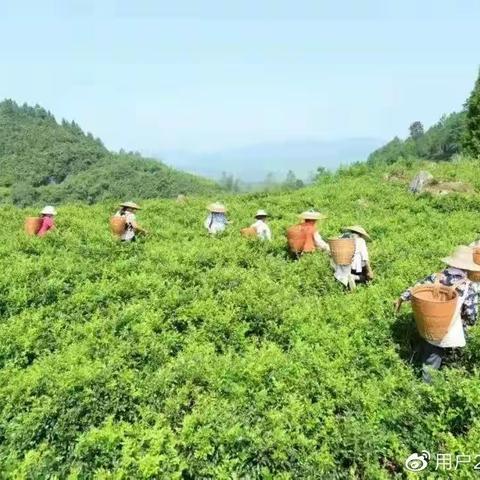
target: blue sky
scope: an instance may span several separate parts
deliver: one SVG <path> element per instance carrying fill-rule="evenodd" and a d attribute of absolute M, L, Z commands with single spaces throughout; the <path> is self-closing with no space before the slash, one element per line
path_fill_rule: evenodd
<path fill-rule="evenodd" d="M 458 110 L 471 90 L 480 64 L 480 2 L 476 0 L 328 1 L 284 0 L 200 1 L 79 1 L 1 0 L 0 51 L 3 69 L 0 78 L 0 96 L 47 107 L 59 118 L 75 119 L 82 127 L 100 137 L 113 149 L 125 148 L 147 152 L 176 149 L 201 152 L 264 142 L 309 139 L 325 140 L 358 137 L 388 138 L 405 134 L 410 121 L 418 119 L 430 126 L 443 113 Z"/>

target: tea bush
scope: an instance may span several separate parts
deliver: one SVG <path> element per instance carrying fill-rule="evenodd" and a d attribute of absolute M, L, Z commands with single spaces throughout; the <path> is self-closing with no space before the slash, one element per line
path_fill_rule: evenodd
<path fill-rule="evenodd" d="M 398 318 L 391 313 L 394 298 L 415 280 L 442 267 L 440 259 L 456 245 L 473 241 L 478 230 L 478 194 L 442 199 L 409 195 L 405 183 L 383 181 L 385 170 L 375 169 L 363 174 L 333 176 L 317 186 L 287 194 L 226 197 L 233 225 L 219 238 L 209 238 L 202 228 L 207 198 L 191 199 L 186 206 L 162 199 L 146 201 L 138 218 L 151 234 L 130 245 L 119 244 L 108 232 L 108 217 L 116 208 L 110 204 L 60 206 L 56 231 L 42 239 L 26 237 L 21 229 L 24 217 L 35 212 L 3 206 L 0 246 L 0 467 L 2 478 L 134 479 L 161 478 L 363 479 L 415 478 L 403 468 L 406 457 L 418 451 L 477 454 L 480 435 L 479 328 L 471 328 L 468 347 L 434 378 L 433 387 L 420 383 L 417 366 L 410 362 L 416 338 L 408 307 Z M 349 294 L 334 280 L 326 256 L 319 253 L 293 261 L 285 250 L 284 229 L 297 220 L 296 214 L 312 205 L 329 215 L 320 228 L 325 237 L 336 235 L 341 226 L 359 222 L 373 235 L 370 250 L 376 275 L 374 283 Z M 263 244 L 242 239 L 237 230 L 249 223 L 258 206 L 271 211 L 274 242 Z M 434 173 L 478 183 L 478 163 L 463 161 L 456 165 L 436 165 Z M 464 469 L 462 478 L 473 478 L 473 470 Z M 442 476 L 431 467 L 430 475 Z"/>

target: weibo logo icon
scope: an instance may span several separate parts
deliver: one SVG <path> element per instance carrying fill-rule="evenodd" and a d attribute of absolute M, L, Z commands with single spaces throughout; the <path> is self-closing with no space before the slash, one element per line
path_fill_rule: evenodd
<path fill-rule="evenodd" d="M 415 453 L 411 455 L 406 459 L 405 464 L 406 469 L 412 472 L 420 472 L 427 468 L 429 461 L 431 457 L 429 451 L 423 451 L 419 454 Z"/>

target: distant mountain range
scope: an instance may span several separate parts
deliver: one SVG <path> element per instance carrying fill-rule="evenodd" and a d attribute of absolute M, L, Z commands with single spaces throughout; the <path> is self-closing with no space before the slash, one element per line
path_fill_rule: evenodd
<path fill-rule="evenodd" d="M 308 140 L 304 141 L 292 141 L 277 143 L 265 143 L 204 154 L 197 154 L 186 151 L 173 150 L 160 152 L 150 152 L 150 155 L 182 170 L 216 179 L 220 177 L 223 171 L 229 173 L 246 182 L 255 182 L 262 181 L 269 173 L 273 173 L 278 180 L 282 180 L 290 169 L 300 178 L 306 179 L 321 166 L 333 171 L 341 165 L 346 165 L 359 161 L 366 160 L 369 154 L 384 143 L 382 139 L 368 138 L 350 138 L 341 140 L 323 141 Z"/>

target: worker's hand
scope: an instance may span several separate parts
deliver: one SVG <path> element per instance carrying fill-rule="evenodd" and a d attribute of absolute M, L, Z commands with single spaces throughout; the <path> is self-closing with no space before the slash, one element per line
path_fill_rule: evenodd
<path fill-rule="evenodd" d="M 372 280 L 374 279 L 374 275 L 373 270 L 369 269 L 366 274 L 366 276 L 368 280 Z"/>
<path fill-rule="evenodd" d="M 135 227 L 134 228 L 136 232 L 143 234 L 147 234 L 148 232 L 139 225 L 137 224 L 133 226 Z"/>
<path fill-rule="evenodd" d="M 394 305 L 394 310 L 396 314 L 398 314 L 400 310 L 403 303 L 403 299 L 402 298 L 398 298 Z"/>

